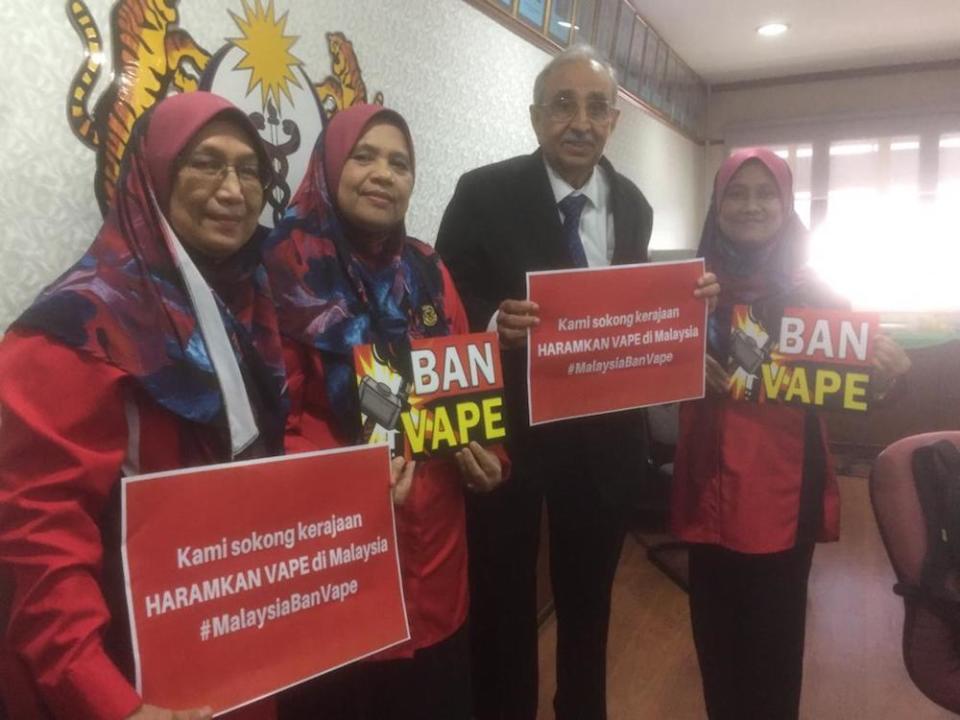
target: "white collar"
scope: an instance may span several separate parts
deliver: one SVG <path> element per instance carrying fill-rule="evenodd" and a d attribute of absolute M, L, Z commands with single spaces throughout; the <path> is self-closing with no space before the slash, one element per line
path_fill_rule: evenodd
<path fill-rule="evenodd" d="M 544 158 L 544 164 L 547 174 L 556 202 L 558 203 L 570 194 L 584 194 L 595 209 L 604 207 L 604 192 L 606 184 L 603 172 L 598 165 L 594 169 L 586 183 L 580 189 L 575 189 L 556 172 Z"/>

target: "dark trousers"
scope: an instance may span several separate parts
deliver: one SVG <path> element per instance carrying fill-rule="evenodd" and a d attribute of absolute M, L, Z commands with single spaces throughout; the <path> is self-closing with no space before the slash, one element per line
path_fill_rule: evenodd
<path fill-rule="evenodd" d="M 468 633 L 465 625 L 450 638 L 416 652 L 413 658 L 356 663 L 295 687 L 281 694 L 278 699 L 280 720 L 465 720 L 471 719 Z"/>
<path fill-rule="evenodd" d="M 628 503 L 612 503 L 598 490 L 603 479 L 582 468 L 551 472 L 544 483 L 532 483 L 516 465 L 512 478 L 493 494 L 469 497 L 467 508 L 471 590 L 471 644 L 475 719 L 480 720 L 536 720 L 538 695 L 538 636 L 536 590 L 536 569 L 542 504 L 546 498 L 550 545 L 550 568 L 557 622 L 557 690 L 554 701 L 557 720 L 603 720 L 606 716 L 606 652 L 611 590 L 625 532 Z"/>
<path fill-rule="evenodd" d="M 689 558 L 689 593 L 693 634 L 700 666 L 709 720 L 794 720 L 798 717 L 801 690 L 808 580 L 814 547 L 811 542 L 787 551 L 769 554 L 749 555 L 710 545 L 693 545 Z"/>

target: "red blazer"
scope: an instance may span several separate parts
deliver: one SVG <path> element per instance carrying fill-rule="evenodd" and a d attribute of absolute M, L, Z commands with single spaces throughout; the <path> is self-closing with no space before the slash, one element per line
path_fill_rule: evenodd
<path fill-rule="evenodd" d="M 680 429 L 672 486 L 671 523 L 673 533 L 683 541 L 716 544 L 742 553 L 772 553 L 792 548 L 796 543 L 804 474 L 804 458 L 811 450 L 805 427 L 806 410 L 771 404 L 757 405 L 717 398 L 706 399 L 683 404 L 680 411 Z M 823 449 L 821 465 L 812 469 L 822 480 L 822 507 L 813 508 L 819 516 L 817 539 L 824 541 L 837 540 L 839 533 L 839 494 L 822 423 L 818 417 L 816 428 Z"/>
<path fill-rule="evenodd" d="M 113 561 L 119 558 L 118 494 L 112 497 L 121 475 L 159 471 L 207 463 L 192 442 L 199 430 L 154 403 L 115 367 L 87 357 L 44 336 L 13 331 L 0 342 L 0 565 L 1 614 L 10 613 L 0 645 L 0 690 L 12 720 L 36 720 L 53 717 L 65 720 L 122 720 L 143 704 L 121 667 L 129 668 L 130 651 L 125 618 L 110 616 L 125 609 L 122 581 Z M 271 699 L 227 717 L 264 720 L 276 716 Z"/>
<path fill-rule="evenodd" d="M 466 620 L 468 608 L 467 555 L 463 485 L 457 465 L 453 460 L 439 459 L 418 463 L 411 491 L 404 504 L 397 509 L 398 549 L 411 639 L 374 656 L 374 660 L 412 656 L 416 650 L 436 644 L 453 634 Z M 291 409 L 287 422 L 286 451 L 292 453 L 339 447 L 346 444 L 334 434 L 335 424 L 325 391 L 323 363 L 319 352 L 286 338 L 284 344 Z M 469 333 L 465 311 L 447 270 L 440 264 L 443 280 L 444 309 L 451 334 Z M 506 474 L 510 467 L 502 450 L 496 449 Z"/>

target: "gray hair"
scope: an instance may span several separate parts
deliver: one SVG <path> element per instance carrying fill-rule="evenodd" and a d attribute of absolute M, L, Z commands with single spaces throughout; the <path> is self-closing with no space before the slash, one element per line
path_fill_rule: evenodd
<path fill-rule="evenodd" d="M 546 79 L 559 66 L 575 62 L 586 62 L 597 63 L 609 77 L 611 82 L 612 94 L 611 103 L 615 105 L 617 97 L 618 82 L 615 69 L 606 57 L 590 45 L 584 44 L 577 44 L 562 51 L 548 62 L 535 79 L 533 93 L 533 101 L 535 105 L 542 104 Z"/>

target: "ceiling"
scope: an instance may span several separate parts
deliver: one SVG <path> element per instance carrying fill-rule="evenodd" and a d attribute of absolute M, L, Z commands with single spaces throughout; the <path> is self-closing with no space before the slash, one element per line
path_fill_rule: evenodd
<path fill-rule="evenodd" d="M 857 69 L 960 58 L 960 0 L 630 0 L 639 12 L 690 66 L 709 83 L 723 83 L 819 72 Z M 758 26 L 775 21 L 788 23 L 791 30 L 777 38 L 764 38 L 755 33 Z"/>

